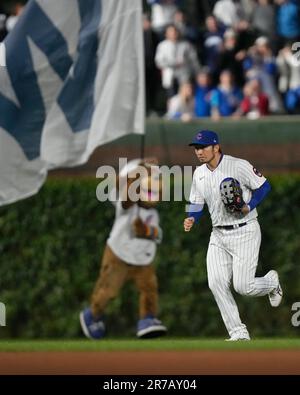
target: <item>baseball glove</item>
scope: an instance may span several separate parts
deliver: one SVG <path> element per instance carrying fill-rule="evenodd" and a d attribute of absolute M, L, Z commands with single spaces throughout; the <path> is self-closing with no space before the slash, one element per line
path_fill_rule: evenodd
<path fill-rule="evenodd" d="M 233 178 L 226 178 L 221 182 L 220 187 L 221 199 L 228 212 L 233 213 L 240 213 L 242 208 L 245 204 L 244 200 L 243 199 L 243 194 L 239 181 Z"/>

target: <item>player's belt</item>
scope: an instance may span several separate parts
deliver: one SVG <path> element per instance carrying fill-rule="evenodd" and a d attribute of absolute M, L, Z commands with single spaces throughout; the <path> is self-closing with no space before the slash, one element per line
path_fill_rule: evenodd
<path fill-rule="evenodd" d="M 248 224 L 246 223 L 248 222 L 245 222 L 243 223 L 231 225 L 217 226 L 218 229 L 222 229 L 229 230 L 238 229 L 236 228 L 242 227 Z"/>

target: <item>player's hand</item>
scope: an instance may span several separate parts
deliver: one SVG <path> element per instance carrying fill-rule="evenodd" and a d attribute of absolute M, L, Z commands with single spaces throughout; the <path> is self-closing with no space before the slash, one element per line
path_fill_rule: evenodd
<path fill-rule="evenodd" d="M 187 217 L 189 218 L 185 218 L 184 223 L 184 228 L 185 232 L 189 232 L 191 229 L 193 225 L 195 220 L 194 217 Z"/>

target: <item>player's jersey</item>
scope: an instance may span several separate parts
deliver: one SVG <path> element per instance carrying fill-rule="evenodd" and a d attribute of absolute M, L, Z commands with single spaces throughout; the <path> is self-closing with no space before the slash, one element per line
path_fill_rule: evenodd
<path fill-rule="evenodd" d="M 137 238 L 132 234 L 132 222 L 139 216 L 143 222 L 151 226 L 159 227 L 159 216 L 157 210 L 153 208 L 147 209 L 142 208 L 135 204 L 125 211 L 122 207 L 121 201 L 116 202 L 116 212 L 115 221 L 109 237 L 107 243 L 115 254 L 117 256 L 128 264 L 144 266 L 150 264 L 154 259 L 156 252 L 156 242 L 152 240 Z M 161 229 L 159 229 L 159 230 L 161 234 Z"/>
<path fill-rule="evenodd" d="M 197 204 L 207 204 L 210 214 L 213 226 L 218 226 L 231 225 L 246 222 L 257 217 L 257 210 L 253 209 L 249 214 L 245 215 L 238 213 L 233 214 L 227 211 L 221 199 L 220 188 L 221 182 L 226 178 L 231 177 L 237 179 L 240 183 L 243 193 L 243 198 L 246 204 L 251 200 L 252 191 L 262 186 L 267 179 L 257 171 L 248 161 L 227 155 L 223 155 L 217 168 L 213 172 L 204 164 L 197 168 L 194 173 L 192 186 L 190 194 L 190 202 Z"/>

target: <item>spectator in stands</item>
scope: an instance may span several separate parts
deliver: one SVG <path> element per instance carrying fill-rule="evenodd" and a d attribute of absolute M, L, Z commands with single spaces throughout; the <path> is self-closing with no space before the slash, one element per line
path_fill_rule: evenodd
<path fill-rule="evenodd" d="M 265 36 L 270 39 L 273 39 L 276 31 L 276 16 L 274 4 L 271 3 L 271 0 L 257 0 L 257 5 L 255 6 L 251 20 L 251 24 L 257 35 L 258 36 Z"/>
<path fill-rule="evenodd" d="M 166 39 L 158 44 L 155 60 L 157 66 L 162 72 L 162 86 L 166 89 L 167 97 L 170 98 L 178 92 L 178 87 L 184 82 L 191 80 L 198 72 L 200 68 L 196 52 L 192 44 L 184 40 L 180 40 L 179 32 L 174 25 L 170 25 L 166 31 Z"/>
<path fill-rule="evenodd" d="M 187 40 L 196 45 L 199 38 L 199 32 L 196 28 L 196 27 L 188 23 L 187 20 L 186 16 L 184 12 L 180 10 L 175 11 L 174 20 L 174 24 L 178 30 L 182 38 Z"/>
<path fill-rule="evenodd" d="M 279 69 L 280 76 L 279 81 L 279 89 L 282 94 L 284 94 L 285 102 L 285 106 L 288 112 L 292 114 L 300 113 L 300 63 L 294 56 L 291 50 L 291 44 L 287 44 L 279 53 L 277 59 L 277 65 Z"/>
<path fill-rule="evenodd" d="M 244 97 L 240 105 L 240 107 L 236 114 L 237 115 L 246 115 L 250 119 L 256 119 L 262 116 L 268 115 L 269 109 L 269 103 L 268 98 L 261 90 L 261 85 L 259 79 L 253 79 L 246 83 L 243 91 Z"/>
<path fill-rule="evenodd" d="M 240 15 L 242 15 L 244 20 L 246 20 L 249 22 L 250 22 L 254 11 L 257 6 L 257 0 L 240 0 L 239 3 L 239 7 L 241 10 Z"/>
<path fill-rule="evenodd" d="M 6 25 L 6 15 L 2 9 L 1 7 L 0 9 L 0 42 L 3 41 L 7 34 Z"/>
<path fill-rule="evenodd" d="M 200 71 L 197 76 L 196 80 L 195 97 L 195 117 L 209 117 L 211 114 L 211 97 L 212 85 L 211 76 L 209 72 L 209 69 L 204 67 Z"/>
<path fill-rule="evenodd" d="M 230 70 L 233 75 L 234 75 L 236 84 L 240 87 L 244 86 L 244 81 L 243 68 L 242 63 L 237 55 L 239 51 L 237 33 L 232 29 L 230 28 L 225 31 L 224 36 L 224 40 L 219 60 L 219 70 L 226 70 L 224 69 Z"/>
<path fill-rule="evenodd" d="M 213 16 L 208 16 L 206 19 L 206 30 L 203 36 L 203 61 L 206 66 L 208 66 L 212 74 L 218 74 L 219 57 L 222 49 L 223 41 L 224 27 L 219 25 L 215 17 Z"/>
<path fill-rule="evenodd" d="M 223 70 L 220 75 L 220 83 L 218 87 L 212 91 L 211 98 L 211 115 L 214 120 L 219 120 L 221 116 L 225 117 L 233 115 L 237 110 L 243 97 L 240 89 L 235 86 L 232 73 L 228 70 Z"/>
<path fill-rule="evenodd" d="M 217 18 L 218 22 L 222 24 L 226 28 L 231 28 L 235 30 L 238 34 L 239 38 L 239 43 L 241 43 L 243 47 L 249 47 L 253 41 L 252 34 L 249 23 L 249 15 L 254 6 L 250 0 L 219 0 L 215 5 L 213 11 L 214 16 Z"/>
<path fill-rule="evenodd" d="M 145 71 L 146 93 L 146 114 L 149 115 L 156 111 L 156 99 L 158 90 L 159 80 L 159 71 L 156 66 L 154 61 L 156 50 L 158 43 L 158 38 L 156 34 L 151 27 L 151 23 L 149 15 L 145 14 L 143 17 L 144 46 L 145 64 Z"/>
<path fill-rule="evenodd" d="M 244 17 L 242 8 L 238 2 L 233 0 L 220 0 L 216 2 L 216 3 L 213 10 L 213 14 L 217 19 L 220 22 L 227 27 L 236 27 L 243 17 Z"/>
<path fill-rule="evenodd" d="M 284 44 L 289 41 L 300 41 L 300 9 L 299 0 L 275 0 L 278 6 L 277 15 L 277 33 L 280 41 L 279 44 L 282 48 Z"/>
<path fill-rule="evenodd" d="M 180 85 L 178 94 L 174 96 L 169 100 L 168 107 L 168 111 L 166 117 L 170 119 L 176 119 L 180 120 L 184 122 L 190 121 L 194 116 L 194 109 L 195 105 L 194 103 L 193 88 L 191 82 L 185 82 Z"/>
<path fill-rule="evenodd" d="M 261 82 L 263 92 L 268 96 L 270 109 L 271 113 L 280 113 L 284 112 L 283 104 L 277 88 L 276 77 L 277 79 L 277 71 L 276 60 L 271 49 L 269 40 L 264 36 L 257 38 L 254 46 L 250 48 L 243 63 L 247 79 L 258 78 Z"/>
<path fill-rule="evenodd" d="M 174 18 L 175 14 L 178 9 L 178 4 L 181 2 L 177 0 L 147 0 L 148 4 L 152 5 L 151 6 L 152 26 L 154 31 L 158 34 L 160 40 L 163 40 L 166 27 L 174 22 Z"/>
<path fill-rule="evenodd" d="M 9 32 L 13 29 L 17 22 L 24 8 L 24 4 L 22 2 L 16 1 L 13 5 L 11 14 L 7 19 L 6 24 L 6 28 L 7 32 Z"/>

